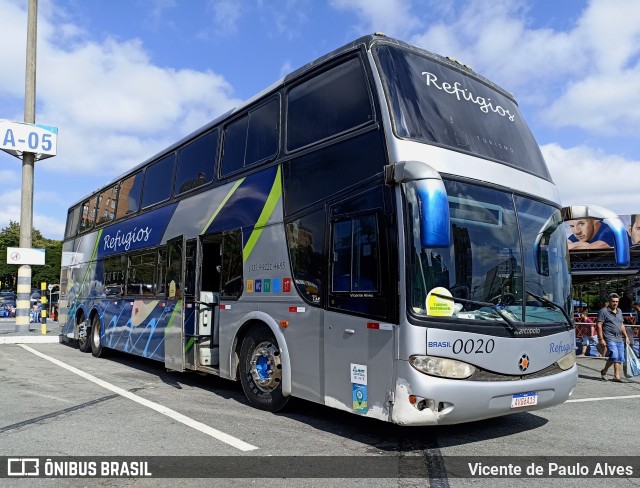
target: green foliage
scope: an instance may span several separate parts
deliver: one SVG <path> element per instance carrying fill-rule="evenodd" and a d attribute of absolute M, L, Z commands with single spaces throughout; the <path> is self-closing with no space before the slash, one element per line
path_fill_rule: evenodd
<path fill-rule="evenodd" d="M 45 266 L 31 266 L 32 282 L 32 288 L 40 289 L 40 283 L 55 284 L 59 282 L 62 250 L 62 242 L 44 238 L 38 230 L 32 229 L 32 248 L 45 248 Z M 0 231 L 0 279 L 2 282 L 1 288 L 16 291 L 17 279 L 17 275 L 19 266 L 6 263 L 6 249 L 9 247 L 19 247 L 20 224 L 11 220 L 9 225 Z"/>

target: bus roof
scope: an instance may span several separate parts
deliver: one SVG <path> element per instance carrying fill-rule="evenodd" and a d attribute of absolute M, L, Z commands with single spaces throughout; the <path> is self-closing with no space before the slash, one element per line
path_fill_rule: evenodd
<path fill-rule="evenodd" d="M 289 84 L 317 66 L 351 51 L 355 51 L 363 47 L 368 51 L 374 44 L 392 44 L 428 57 L 476 79 L 510 99 L 517 104 L 513 95 L 491 81 L 476 73 L 469 67 L 451 58 L 442 56 L 385 35 L 381 33 L 376 33 L 361 37 L 330 52 L 306 64 L 280 79 L 234 108 L 220 115 L 210 122 L 192 132 L 111 180 L 72 204 L 71 209 L 106 188 L 114 184 L 129 175 L 133 174 L 148 164 L 171 152 L 190 140 L 221 124 L 224 120 L 243 110 L 259 99 Z"/>

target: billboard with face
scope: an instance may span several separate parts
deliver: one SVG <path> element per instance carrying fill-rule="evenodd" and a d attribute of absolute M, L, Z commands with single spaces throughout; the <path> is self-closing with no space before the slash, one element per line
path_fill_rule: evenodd
<path fill-rule="evenodd" d="M 588 218 L 569 220 L 565 223 L 566 228 L 569 251 L 608 249 L 614 248 L 614 240 L 613 233 L 608 225 L 602 219 Z M 619 215 L 620 220 L 623 222 L 627 232 L 630 246 L 640 247 L 640 214 L 633 214 L 629 215 Z"/>

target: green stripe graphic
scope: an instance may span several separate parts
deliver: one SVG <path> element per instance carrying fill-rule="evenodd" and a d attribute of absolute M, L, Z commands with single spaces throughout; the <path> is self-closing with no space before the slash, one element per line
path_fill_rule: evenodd
<path fill-rule="evenodd" d="M 200 234 L 202 235 L 207 229 L 228 201 L 245 179 L 246 178 L 242 178 L 236 182 L 229 191 L 228 193 L 217 208 L 209 220 L 205 225 L 202 230 Z"/>
<path fill-rule="evenodd" d="M 271 216 L 282 194 L 282 187 L 280 175 L 281 173 L 281 168 L 279 165 L 272 188 L 261 213 L 247 242 L 243 250 L 243 262 L 246 262 L 259 238 L 263 230 L 264 226 Z"/>

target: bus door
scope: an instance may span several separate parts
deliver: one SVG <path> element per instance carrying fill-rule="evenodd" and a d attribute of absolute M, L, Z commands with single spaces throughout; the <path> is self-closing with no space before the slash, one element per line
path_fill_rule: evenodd
<path fill-rule="evenodd" d="M 393 389 L 394 341 L 395 326 L 389 322 L 393 300 L 389 295 L 391 274 L 387 251 L 384 214 L 378 210 L 343 213 L 331 208 L 329 251 L 328 304 L 325 316 L 324 339 L 325 397 L 341 403 L 356 413 L 370 415 L 383 419 L 388 419 L 390 394 Z M 348 211 L 348 205 L 342 204 L 343 208 Z M 363 208 L 361 200 L 357 206 Z"/>
<path fill-rule="evenodd" d="M 216 367 L 219 363 L 219 312 L 221 280 L 222 254 L 223 235 L 203 236 L 199 242 L 197 274 L 199 278 L 198 284 L 197 319 L 198 343 L 198 365 Z"/>
<path fill-rule="evenodd" d="M 185 371 L 185 336 L 184 323 L 185 307 L 184 296 L 186 249 L 186 242 L 184 236 L 179 236 L 167 241 L 165 290 L 167 321 L 165 332 L 165 366 L 168 370 Z"/>

